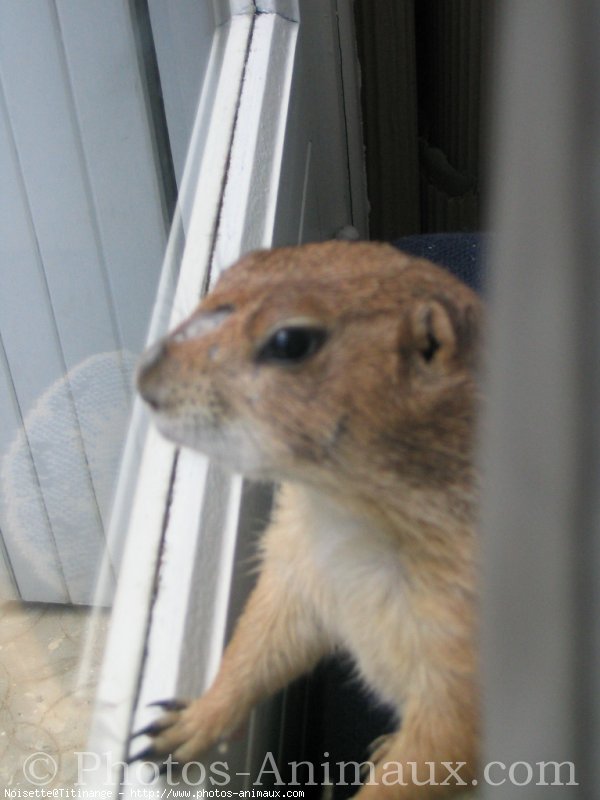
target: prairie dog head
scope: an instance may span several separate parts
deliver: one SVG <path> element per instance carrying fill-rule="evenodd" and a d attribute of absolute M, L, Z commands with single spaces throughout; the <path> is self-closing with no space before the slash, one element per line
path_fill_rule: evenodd
<path fill-rule="evenodd" d="M 322 487 L 360 489 L 375 481 L 389 482 L 400 476 L 416 485 L 460 481 L 469 462 L 476 393 L 475 377 L 481 310 L 477 296 L 445 271 L 424 260 L 414 259 L 385 244 L 331 242 L 252 253 L 231 267 L 186 321 L 143 355 L 138 374 L 138 389 L 152 410 L 159 429 L 168 438 L 214 457 L 225 465 L 256 478 L 296 480 Z"/>

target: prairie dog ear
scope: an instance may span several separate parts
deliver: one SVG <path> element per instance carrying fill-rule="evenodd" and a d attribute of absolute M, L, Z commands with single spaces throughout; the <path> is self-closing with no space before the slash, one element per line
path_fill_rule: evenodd
<path fill-rule="evenodd" d="M 449 364 L 457 353 L 459 338 L 460 334 L 457 328 L 458 322 L 458 314 L 444 303 L 434 300 L 418 301 L 411 310 L 409 316 L 409 323 L 412 355 L 422 366 L 429 367 L 443 368 Z"/>

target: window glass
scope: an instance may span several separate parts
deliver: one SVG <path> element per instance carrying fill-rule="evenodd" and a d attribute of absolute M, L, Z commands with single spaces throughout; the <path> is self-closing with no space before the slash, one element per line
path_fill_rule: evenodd
<path fill-rule="evenodd" d="M 0 784 L 14 788 L 73 786 L 79 753 L 85 750 L 96 683 L 122 551 L 123 525 L 109 541 L 109 522 L 132 409 L 134 365 L 147 337 L 157 291 L 167 300 L 177 274 L 179 246 L 176 229 L 166 247 L 183 158 L 210 50 L 214 25 L 211 3 L 119 2 L 81 3 L 76 0 L 24 4 L 18 0 L 8 0 L 0 6 L 0 251 L 0 760 Z M 139 425 L 127 444 L 130 468 L 142 436 Z M 168 320 L 153 319 L 155 333 Z"/>

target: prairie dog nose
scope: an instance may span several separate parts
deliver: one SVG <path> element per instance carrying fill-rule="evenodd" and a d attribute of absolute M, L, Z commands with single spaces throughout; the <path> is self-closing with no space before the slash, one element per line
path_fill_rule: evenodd
<path fill-rule="evenodd" d="M 159 410 L 166 398 L 163 384 L 161 380 L 162 367 L 167 350 L 167 339 L 161 339 L 149 348 L 142 355 L 137 369 L 136 382 L 138 391 L 146 403 L 155 410 Z"/>
<path fill-rule="evenodd" d="M 186 343 L 201 339 L 214 332 L 227 320 L 234 310 L 233 306 L 224 305 L 212 310 L 199 309 L 167 335 L 148 348 L 142 355 L 138 367 L 136 380 L 138 392 L 153 410 L 158 411 L 165 408 L 176 392 L 173 382 L 173 356 L 181 347 L 185 348 Z M 213 350 L 219 348 L 215 343 Z"/>

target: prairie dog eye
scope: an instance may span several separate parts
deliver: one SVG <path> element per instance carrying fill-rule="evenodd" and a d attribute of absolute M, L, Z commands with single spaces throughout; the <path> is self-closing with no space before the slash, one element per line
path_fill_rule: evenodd
<path fill-rule="evenodd" d="M 324 343 L 327 336 L 326 332 L 323 328 L 306 325 L 287 325 L 273 331 L 258 351 L 256 358 L 259 363 L 286 363 L 293 364 L 302 362 L 316 353 Z"/>

